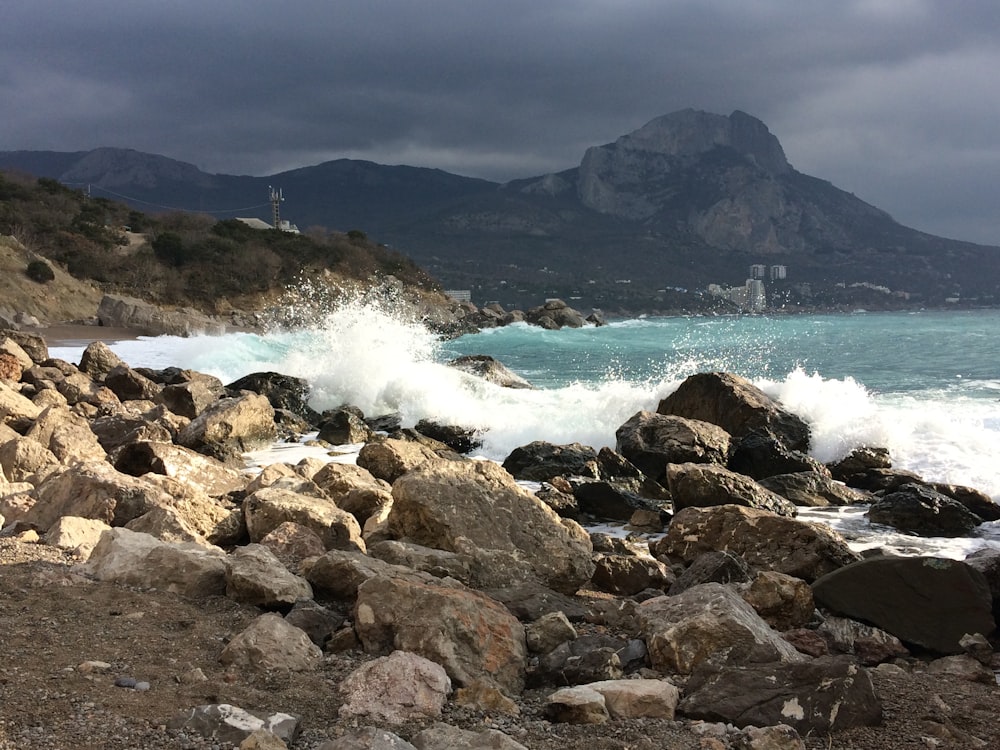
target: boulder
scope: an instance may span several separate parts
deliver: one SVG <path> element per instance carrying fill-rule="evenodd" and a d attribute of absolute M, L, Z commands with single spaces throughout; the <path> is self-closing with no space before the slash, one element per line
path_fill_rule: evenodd
<path fill-rule="evenodd" d="M 421 434 L 446 445 L 452 450 L 459 454 L 469 454 L 482 446 L 482 435 L 477 429 L 457 425 L 443 424 L 427 419 L 422 419 L 415 425 L 414 429 Z"/>
<path fill-rule="evenodd" d="M 8 351 L 0 350 L 0 380 L 8 381 L 12 383 L 16 383 L 20 381 L 23 373 L 26 368 L 16 355 Z"/>
<path fill-rule="evenodd" d="M 668 465 L 682 463 L 710 463 L 726 465 L 730 451 L 730 436 L 725 430 L 713 424 L 672 415 L 666 415 L 645 411 L 640 411 L 619 427 L 616 433 L 616 449 L 647 476 L 659 482 L 664 482 Z"/>
<path fill-rule="evenodd" d="M 993 548 L 983 548 L 973 553 L 966 558 L 965 562 L 984 576 L 990 590 L 993 601 L 993 612 L 995 621 L 1000 623 L 1000 550 Z"/>
<path fill-rule="evenodd" d="M 563 643 L 577 638 L 577 632 L 563 612 L 557 611 L 543 615 L 525 627 L 526 643 L 528 651 L 535 654 L 548 654 Z"/>
<path fill-rule="evenodd" d="M 827 465 L 833 478 L 839 481 L 847 481 L 847 478 L 853 475 L 863 473 L 871 469 L 890 469 L 892 465 L 888 449 L 880 447 L 863 446 L 854 449 L 845 457 L 837 461 L 832 462 Z"/>
<path fill-rule="evenodd" d="M 527 481 L 550 481 L 555 477 L 583 476 L 599 479 L 599 470 L 596 464 L 598 454 L 593 448 L 577 443 L 565 445 L 557 445 L 541 441 L 535 441 L 526 445 L 514 449 L 503 462 L 503 468 L 518 480 Z"/>
<path fill-rule="evenodd" d="M 320 421 L 317 439 L 333 445 L 343 445 L 365 443 L 372 439 L 374 433 L 361 417 L 352 410 L 346 409 L 338 409 L 330 413 L 324 412 Z"/>
<path fill-rule="evenodd" d="M 950 537 L 970 536 L 978 525 L 982 524 L 982 519 L 959 502 L 928 487 L 916 484 L 905 484 L 895 491 L 887 494 L 872 504 L 866 515 L 872 523 L 891 526 L 901 531 L 923 536 Z"/>
<path fill-rule="evenodd" d="M 673 720 L 680 697 L 680 690 L 667 680 L 648 679 L 629 679 L 595 682 L 585 686 L 604 696 L 607 711 L 612 719 L 654 719 Z"/>
<path fill-rule="evenodd" d="M 207 540 L 186 522 L 172 507 L 157 507 L 151 509 L 142 515 L 128 522 L 124 527 L 132 531 L 148 534 L 166 542 L 177 543 L 193 543 L 201 545 L 208 545 Z"/>
<path fill-rule="evenodd" d="M 386 730 L 372 727 L 363 727 L 359 729 L 349 729 L 334 740 L 327 741 L 318 746 L 315 750 L 417 750 L 413 745 L 395 734 Z"/>
<path fill-rule="evenodd" d="M 27 481 L 39 474 L 43 475 L 60 466 L 59 459 L 43 445 L 33 438 L 16 435 L 0 445 L 0 468 L 10 482 L 22 482 Z"/>
<path fill-rule="evenodd" d="M 736 505 L 765 510 L 779 515 L 794 517 L 798 511 L 791 502 L 760 485 L 750 478 L 717 465 L 707 464 L 686 463 L 669 465 L 666 473 L 667 485 L 671 495 L 675 512 L 690 507 L 702 507 L 726 505 Z"/>
<path fill-rule="evenodd" d="M 363 717 L 370 721 L 400 725 L 408 721 L 439 718 L 451 688 L 451 681 L 441 666 L 416 654 L 396 650 L 390 655 L 367 662 L 349 674 L 338 687 L 344 699 L 338 714 L 343 719 Z"/>
<path fill-rule="evenodd" d="M 121 403 L 116 395 L 100 381 L 83 372 L 74 372 L 67 375 L 57 383 L 58 392 L 64 397 L 70 405 L 85 404 L 100 407 L 107 407 Z"/>
<path fill-rule="evenodd" d="M 531 308 L 525 312 L 525 319 L 528 323 L 552 330 L 556 330 L 563 327 L 580 328 L 584 326 L 585 322 L 584 317 L 577 311 L 568 306 L 565 302 L 559 299 L 552 299 L 546 301 L 543 305 Z"/>
<path fill-rule="evenodd" d="M 839 568 L 859 560 L 860 556 L 851 550 L 844 539 L 826 526 L 775 515 L 766 511 L 733 505 L 726 505 L 707 508 L 686 508 L 675 515 L 667 529 L 666 535 L 651 545 L 651 551 L 655 556 L 686 563 L 709 551 L 726 551 L 741 557 L 753 568 L 778 571 L 810 582 Z"/>
<path fill-rule="evenodd" d="M 312 530 L 318 534 L 327 549 L 365 550 L 360 527 L 354 516 L 338 508 L 332 501 L 272 486 L 258 490 L 247 497 L 242 504 L 251 540 L 257 542 L 284 522 L 294 522 Z"/>
<path fill-rule="evenodd" d="M 226 466 L 222 462 L 189 449 L 167 442 L 142 440 L 125 445 L 116 453 L 114 465 L 119 471 L 134 476 L 142 476 L 149 473 L 154 473 L 169 477 L 182 484 L 200 489 L 209 495 L 218 496 L 241 490 L 246 486 L 246 474 Z"/>
<path fill-rule="evenodd" d="M 454 453 L 443 456 L 430 448 L 418 442 L 392 438 L 369 441 L 359 452 L 357 459 L 357 465 L 367 470 L 375 477 L 391 484 L 402 475 L 428 463 L 435 462 L 443 457 L 464 460 Z"/>
<path fill-rule="evenodd" d="M 316 590 L 337 600 L 352 601 L 356 599 L 359 587 L 369 580 L 380 577 L 406 578 L 418 582 L 435 583 L 434 577 L 400 565 L 395 565 L 359 552 L 343 550 L 331 550 L 306 564 L 302 572 Z"/>
<path fill-rule="evenodd" d="M 741 438 L 758 429 L 768 430 L 789 450 L 807 451 L 809 447 L 810 429 L 802 419 L 787 411 L 748 380 L 734 374 L 718 372 L 692 374 L 677 389 L 660 402 L 656 412 L 704 421 L 720 426 L 734 437 Z"/>
<path fill-rule="evenodd" d="M 574 522 L 562 519 L 532 494 L 519 486 L 507 472 L 492 462 L 457 462 L 439 461 L 401 476 L 393 485 L 393 502 L 388 521 L 393 535 L 429 547 L 470 555 L 479 563 L 476 575 L 482 587 L 500 587 L 519 581 L 534 579 L 562 593 L 573 593 L 590 578 L 594 570 L 589 536 Z"/>
<path fill-rule="evenodd" d="M 172 335 L 185 337 L 200 334 L 220 334 L 225 332 L 226 326 L 218 321 L 191 309 L 166 310 L 138 299 L 124 296 L 105 295 L 98 306 L 97 317 L 100 325 L 110 327 L 127 328 L 139 333 L 152 336 L 165 335 Z"/>
<path fill-rule="evenodd" d="M 871 495 L 849 487 L 822 473 L 811 471 L 803 471 L 770 476 L 759 480 L 759 484 L 792 502 L 797 506 L 816 507 L 843 506 L 871 502 Z"/>
<path fill-rule="evenodd" d="M 447 362 L 449 366 L 492 383 L 501 387 L 517 389 L 534 389 L 533 385 L 523 378 L 515 374 L 504 365 L 494 358 L 486 355 L 464 355 Z"/>
<path fill-rule="evenodd" d="M 833 571 L 813 583 L 813 593 L 817 604 L 848 617 L 870 623 L 898 637 L 902 641 L 944 654 L 962 653 L 961 638 L 968 633 L 992 634 L 995 626 L 989 585 L 981 573 L 963 562 L 933 557 L 874 557 Z"/>
<path fill-rule="evenodd" d="M 305 560 L 309 558 L 322 556 L 326 551 L 320 536 L 313 530 L 294 522 L 284 522 L 269 532 L 259 540 L 260 544 L 268 548 L 282 563 L 289 571 L 297 571 Z"/>
<path fill-rule="evenodd" d="M 897 637 L 879 628 L 848 618 L 827 615 L 815 632 L 823 638 L 832 652 L 855 656 L 864 666 L 873 666 L 909 655 L 909 651 Z"/>
<path fill-rule="evenodd" d="M 102 533 L 112 528 L 102 521 L 69 516 L 64 516 L 57 521 L 49 528 L 44 537 L 45 544 L 63 549 L 74 551 L 83 559 L 87 559 L 100 540 Z"/>
<path fill-rule="evenodd" d="M 596 589 L 620 596 L 631 596 L 648 589 L 667 590 L 676 578 L 670 569 L 664 564 L 654 559 L 632 555 L 606 554 L 594 555 L 595 570 L 591 582 Z"/>
<path fill-rule="evenodd" d="M 254 671 L 279 671 L 298 672 L 316 670 L 322 662 L 322 651 L 310 640 L 305 632 L 287 622 L 279 614 L 267 613 L 257 618 L 227 644 L 220 655 L 219 660 L 224 666 L 233 666 Z"/>
<path fill-rule="evenodd" d="M 226 596 L 241 603 L 268 609 L 288 608 L 301 599 L 312 599 L 313 593 L 309 583 L 304 579 L 289 572 L 277 557 L 261 544 L 252 544 L 236 548 L 226 559 Z"/>
<path fill-rule="evenodd" d="M 313 643 L 322 648 L 330 641 L 336 631 L 344 625 L 346 618 L 342 615 L 309 599 L 298 599 L 284 617 L 287 622 L 304 631 Z"/>
<path fill-rule="evenodd" d="M 138 400 L 147 400 L 152 401 L 158 394 L 163 387 L 124 364 L 120 364 L 109 371 L 104 378 L 104 383 L 121 401 Z"/>
<path fill-rule="evenodd" d="M 225 578 L 226 571 L 225 554 L 221 549 L 192 544 L 169 544 L 149 535 L 120 528 L 104 531 L 84 567 L 85 572 L 98 580 L 166 591 L 193 598 L 223 595 L 226 587 Z"/>
<path fill-rule="evenodd" d="M 760 571 L 750 583 L 737 587 L 741 595 L 768 624 L 777 631 L 783 631 L 804 626 L 811 620 L 814 612 L 814 600 L 810 586 L 803 580 L 774 571 Z"/>
<path fill-rule="evenodd" d="M 176 434 L 166 425 L 161 422 L 133 412 L 123 409 L 112 414 L 104 414 L 90 420 L 90 428 L 94 433 L 103 449 L 111 456 L 113 461 L 117 461 L 117 452 L 124 447 L 140 441 L 150 441 L 171 444 Z"/>
<path fill-rule="evenodd" d="M 91 462 L 67 468 L 49 475 L 36 487 L 37 501 L 29 512 L 27 520 L 42 530 L 48 529 L 62 516 L 75 516 L 100 520 L 112 526 L 122 526 L 157 506 L 169 506 L 172 500 L 162 489 L 146 481 L 120 473 L 107 463 Z"/>
<path fill-rule="evenodd" d="M 49 354 L 47 345 L 44 338 L 38 335 L 19 330 L 8 329 L 4 329 L 1 334 L 5 340 L 10 341 L 18 345 L 24 353 L 28 355 L 34 364 L 40 364 L 49 359 Z"/>
<path fill-rule="evenodd" d="M 450 577 L 469 586 L 473 579 L 474 559 L 468 555 L 455 553 L 397 540 L 384 540 L 368 546 L 368 554 L 375 558 L 397 565 L 424 572 L 439 578 Z"/>
<path fill-rule="evenodd" d="M 27 424 L 36 419 L 41 414 L 41 409 L 20 393 L 5 382 L 0 381 L 0 423 L 11 425 Z"/>
<path fill-rule="evenodd" d="M 535 582 L 527 582 L 497 589 L 491 589 L 486 592 L 491 598 L 504 604 L 510 612 L 523 622 L 532 622 L 547 614 L 561 612 L 572 622 L 581 622 L 587 618 L 588 611 L 577 598 L 561 594 Z"/>
<path fill-rule="evenodd" d="M 361 584 L 358 589 L 354 620 L 358 636 L 367 652 L 380 654 L 402 649 L 418 654 L 443 666 L 451 679 L 462 687 L 480 680 L 512 696 L 520 693 L 524 683 L 526 650 L 524 628 L 501 604 L 476 591 L 382 576 L 378 576 Z"/>
<path fill-rule="evenodd" d="M 163 491 L 164 495 L 159 496 L 164 508 L 170 509 L 189 528 L 209 543 L 222 546 L 231 546 L 248 542 L 243 514 L 240 508 L 224 499 L 211 497 L 198 487 L 182 483 L 161 474 L 149 473 L 142 476 L 142 481 Z"/>
<path fill-rule="evenodd" d="M 638 639 L 626 640 L 608 635 L 595 634 L 582 636 L 563 642 L 534 661 L 528 675 L 529 687 L 575 685 L 607 680 L 616 680 L 622 678 L 626 671 L 633 672 L 648 665 L 648 652 L 642 640 Z"/>
<path fill-rule="evenodd" d="M 319 414 L 308 405 L 310 389 L 308 382 L 304 379 L 273 372 L 259 372 L 247 375 L 225 386 L 227 392 L 235 397 L 246 391 L 265 396 L 275 411 L 282 410 L 290 412 L 314 427 L 319 425 Z"/>
<path fill-rule="evenodd" d="M 277 433 L 274 421 L 274 410 L 266 398 L 255 393 L 239 397 L 222 399 L 213 403 L 181 430 L 177 441 L 182 445 L 202 453 L 225 458 L 240 453 L 269 445 L 274 442 Z"/>
<path fill-rule="evenodd" d="M 610 720 L 610 715 L 607 710 L 606 700 L 602 694 L 587 686 L 579 686 L 562 688 L 554 692 L 546 699 L 545 716 L 551 721 L 558 723 L 587 724 L 604 724 Z"/>
<path fill-rule="evenodd" d="M 742 557 L 723 550 L 714 550 L 698 555 L 691 563 L 676 579 L 667 592 L 670 595 L 676 595 L 687 589 L 700 584 L 713 582 L 725 584 L 749 582 L 753 577 L 750 568 Z"/>
<path fill-rule="evenodd" d="M 965 486 L 942 483 L 927 483 L 930 488 L 960 503 L 984 521 L 995 521 L 1000 520 L 1000 504 L 996 503 L 989 495 L 977 489 Z"/>
<path fill-rule="evenodd" d="M 702 663 L 710 660 L 718 664 L 734 664 L 775 662 L 794 663 L 804 658 L 774 631 L 733 588 L 714 582 L 693 587 L 675 596 L 658 597 L 640 603 L 637 609 L 637 621 L 648 646 L 653 668 L 669 673 L 690 674 Z"/>
<path fill-rule="evenodd" d="M 737 441 L 733 448 L 728 464 L 728 469 L 758 480 L 775 475 L 808 471 L 827 476 L 830 472 L 824 465 L 804 452 L 787 448 L 779 438 L 764 430 L 755 430 Z"/>
<path fill-rule="evenodd" d="M 97 381 L 103 381 L 109 372 L 116 367 L 128 365 L 103 341 L 94 341 L 87 346 L 82 353 L 79 365 L 79 370 Z"/>
<path fill-rule="evenodd" d="M 740 727 L 787 724 L 801 733 L 828 733 L 860 726 L 875 726 L 882 722 L 882 708 L 868 673 L 848 657 L 822 657 L 817 659 L 795 663 L 732 666 L 717 670 L 707 668 L 696 672 L 688 682 L 678 712 L 689 718 L 730 723 Z"/>
<path fill-rule="evenodd" d="M 467 730 L 441 723 L 437 723 L 419 732 L 412 737 L 413 746 L 419 750 L 528 750 L 526 747 L 515 741 L 501 731 L 493 729 Z"/>
<path fill-rule="evenodd" d="M 178 382 L 167 383 L 153 399 L 155 403 L 161 404 L 175 414 L 190 419 L 196 418 L 210 405 L 224 396 L 225 389 L 221 381 L 217 378 L 206 374 L 183 370 L 185 379 Z"/>
<path fill-rule="evenodd" d="M 105 461 L 108 456 L 91 429 L 86 419 L 65 407 L 48 407 L 37 416 L 32 427 L 26 434 L 40 443 L 50 451 L 63 463 L 73 463 L 85 461 Z"/>
<path fill-rule="evenodd" d="M 232 746 L 245 741 L 256 732 L 263 730 L 275 737 L 284 744 L 292 742 L 297 736 L 300 730 L 300 718 L 294 715 L 282 713 L 269 714 L 258 712 L 251 712 L 229 704 L 211 704 L 199 706 L 183 712 L 171 718 L 167 723 L 167 728 L 173 732 L 182 732 L 188 734 L 196 734 L 207 739 Z"/>
<path fill-rule="evenodd" d="M 628 484 L 610 481 L 573 478 L 570 483 L 572 485 L 575 513 L 608 520 L 628 521 L 638 512 L 661 513 L 665 501 L 641 496 L 630 489 Z"/>

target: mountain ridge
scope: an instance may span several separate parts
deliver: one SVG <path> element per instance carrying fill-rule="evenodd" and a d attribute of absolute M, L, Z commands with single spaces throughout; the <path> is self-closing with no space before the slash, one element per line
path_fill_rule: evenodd
<path fill-rule="evenodd" d="M 498 183 L 427 168 L 340 159 L 260 177 L 207 174 L 188 164 L 129 150 L 105 149 L 66 155 L 50 152 L 0 152 L 0 168 L 17 168 L 58 179 L 87 177 L 91 187 L 128 193 L 137 206 L 178 206 L 215 213 L 227 206 L 251 207 L 249 214 L 269 221 L 266 186 L 282 187 L 286 198 L 281 215 L 303 227 L 318 225 L 343 231 L 356 228 L 410 256 L 451 288 L 473 288 L 481 303 L 494 300 L 521 307 L 548 296 L 567 296 L 595 306 L 652 309 L 672 295 L 663 290 L 705 288 L 709 283 L 742 284 L 751 264 L 782 265 L 790 270 L 784 294 L 845 288 L 858 284 L 884 288 L 903 298 L 936 305 L 955 297 L 986 304 L 1000 303 L 1000 248 L 938 237 L 902 226 L 887 213 L 824 180 L 800 173 L 788 161 L 780 142 L 760 120 L 738 110 L 727 116 L 687 109 L 658 117 L 611 143 L 587 148 L 578 166 L 555 173 Z"/>

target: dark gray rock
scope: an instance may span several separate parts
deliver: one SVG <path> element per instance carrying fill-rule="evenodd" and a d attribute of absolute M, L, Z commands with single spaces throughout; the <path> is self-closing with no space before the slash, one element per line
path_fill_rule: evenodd
<path fill-rule="evenodd" d="M 324 413 L 321 418 L 317 438 L 332 445 L 340 445 L 364 443 L 371 439 L 373 432 L 364 421 L 363 417 L 349 409 L 343 408 Z"/>
<path fill-rule="evenodd" d="M 691 375 L 675 391 L 660 402 L 657 409 L 659 414 L 671 414 L 712 423 L 721 427 L 734 437 L 741 438 L 758 429 L 769 430 L 787 449 L 805 451 L 809 448 L 809 427 L 802 419 L 786 410 L 746 379 L 729 373 L 714 372 Z"/>
<path fill-rule="evenodd" d="M 905 532 L 925 536 L 952 537 L 969 536 L 983 520 L 960 503 L 928 487 L 916 484 L 905 484 L 895 491 L 884 496 L 870 507 L 867 516 L 872 523 L 888 525 Z"/>
<path fill-rule="evenodd" d="M 733 447 L 733 451 L 728 463 L 728 469 L 746 475 L 758 480 L 778 474 L 783 474 L 808 471 L 823 475 L 829 474 L 826 467 L 802 451 L 794 450 L 785 447 L 780 440 L 765 430 L 756 430 L 741 438 Z"/>
<path fill-rule="evenodd" d="M 487 355 L 465 355 L 452 360 L 447 365 L 485 380 L 501 387 L 519 389 L 534 389 L 533 385 L 523 378 L 517 375 L 496 359 Z"/>
<path fill-rule="evenodd" d="M 832 476 L 839 481 L 846 481 L 849 476 L 863 473 L 870 469 L 888 469 L 892 466 L 888 448 L 864 446 L 855 449 L 843 459 L 827 464 Z"/>
<path fill-rule="evenodd" d="M 679 575 L 668 591 L 669 595 L 676 595 L 694 586 L 706 583 L 719 583 L 724 584 L 749 582 L 752 578 L 752 571 L 743 558 L 730 552 L 722 550 L 713 550 L 700 555 Z"/>
<path fill-rule="evenodd" d="M 726 431 L 714 424 L 672 415 L 666 415 L 640 410 L 616 430 L 616 449 L 620 453 L 648 477 L 659 482 L 664 481 L 668 464 L 685 462 L 726 464 L 730 451 L 730 436 Z"/>
<path fill-rule="evenodd" d="M 670 464 L 667 470 L 667 483 L 675 512 L 690 507 L 707 507 L 725 505 L 735 505 L 764 510 L 780 515 L 793 517 L 798 513 L 793 503 L 762 486 L 750 478 L 713 464 Z"/>
<path fill-rule="evenodd" d="M 648 589 L 667 590 L 676 579 L 668 567 L 659 561 L 633 555 L 609 554 L 599 554 L 594 557 L 595 571 L 591 580 L 591 585 L 603 591 L 620 596 L 632 596 Z"/>
<path fill-rule="evenodd" d="M 818 605 L 848 617 L 870 623 L 894 635 L 904 642 L 945 654 L 963 653 L 960 640 L 964 634 L 980 633 L 987 636 L 993 632 L 995 624 L 992 614 L 992 599 L 988 583 L 983 574 L 963 562 L 933 557 L 875 557 L 836 570 L 813 582 L 814 598 Z"/>
<path fill-rule="evenodd" d="M 593 448 L 577 443 L 565 445 L 557 445 L 541 441 L 534 441 L 511 452 L 503 462 L 503 467 L 518 480 L 527 481 L 549 481 L 558 476 L 584 476 L 597 479 L 600 474 L 596 463 L 597 453 Z"/>
<path fill-rule="evenodd" d="M 249 391 L 265 396 L 274 409 L 282 409 L 292 412 L 313 426 L 319 425 L 319 414 L 308 405 L 310 389 L 308 382 L 304 379 L 273 372 L 258 372 L 249 374 L 225 386 L 227 392 L 234 396 L 243 391 Z"/>
<path fill-rule="evenodd" d="M 785 474 L 780 474 L 757 480 L 760 485 L 784 497 L 798 506 L 816 507 L 843 506 L 872 501 L 871 494 L 850 488 L 826 475 L 812 471 L 805 471 Z"/>
<path fill-rule="evenodd" d="M 706 668 L 695 672 L 685 688 L 685 696 L 678 708 L 679 713 L 691 718 L 730 723 L 740 727 L 790 725 L 803 735 L 810 732 L 826 733 L 862 726 L 875 726 L 882 722 L 882 707 L 867 671 L 848 657 L 822 657 L 802 663 L 785 663 L 729 667 L 717 670 Z"/>
<path fill-rule="evenodd" d="M 459 454 L 468 454 L 480 447 L 482 443 L 481 433 L 474 429 L 455 425 L 443 425 L 427 419 L 418 421 L 414 428 L 418 432 L 434 440 L 441 442 Z"/>

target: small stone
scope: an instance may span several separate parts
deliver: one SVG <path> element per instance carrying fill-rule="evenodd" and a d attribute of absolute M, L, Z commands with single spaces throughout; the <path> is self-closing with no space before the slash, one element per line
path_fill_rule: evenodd
<path fill-rule="evenodd" d="M 145 681 L 137 681 L 134 687 L 135 690 L 141 692 L 150 691 L 151 687 L 150 683 Z"/>
<path fill-rule="evenodd" d="M 98 672 L 105 672 L 111 668 L 111 664 L 102 661 L 88 660 L 78 665 L 77 669 L 80 673 L 87 674 Z"/>
<path fill-rule="evenodd" d="M 133 678 L 129 677 L 120 677 L 115 680 L 114 685 L 117 687 L 132 689 L 135 689 L 137 685 L 137 681 Z"/>

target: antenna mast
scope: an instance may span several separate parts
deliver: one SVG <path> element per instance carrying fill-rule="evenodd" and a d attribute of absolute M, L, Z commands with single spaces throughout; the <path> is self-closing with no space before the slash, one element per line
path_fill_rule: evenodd
<path fill-rule="evenodd" d="M 283 202 L 283 193 L 281 189 L 276 189 L 269 185 L 270 196 L 269 197 L 272 206 L 273 226 L 275 230 L 281 230 L 280 219 L 280 203 Z"/>

